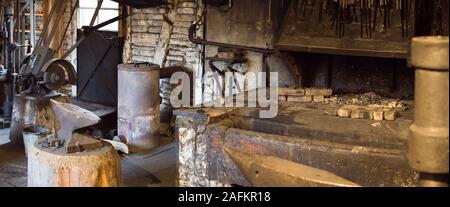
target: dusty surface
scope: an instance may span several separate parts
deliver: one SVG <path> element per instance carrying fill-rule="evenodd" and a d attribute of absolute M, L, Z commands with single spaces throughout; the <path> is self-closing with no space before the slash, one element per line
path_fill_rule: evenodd
<path fill-rule="evenodd" d="M 16 147 L 10 144 L 9 143 L 9 130 L 2 129 L 4 130 L 0 130 L 0 187 L 23 187 L 27 185 L 27 165 L 24 148 Z"/>
<path fill-rule="evenodd" d="M 363 146 L 376 147 L 390 149 L 405 149 L 408 135 L 408 128 L 411 124 L 413 119 L 413 110 L 409 109 L 400 113 L 399 118 L 395 121 L 381 121 L 357 119 L 349 119 L 324 115 L 324 112 L 331 104 L 317 103 L 284 103 L 279 105 L 279 115 L 272 119 L 258 119 L 258 113 L 259 109 L 240 109 L 233 112 L 233 122 L 238 124 L 237 128 L 271 134 L 295 137 L 300 137 L 318 140 L 328 141 L 345 144 L 354 144 Z"/>
<path fill-rule="evenodd" d="M 384 97 L 380 95 L 371 92 L 367 93 L 359 94 L 352 94 L 336 95 L 325 99 L 326 103 L 332 104 L 340 106 L 345 105 L 350 105 L 367 106 L 385 108 L 402 110 L 402 111 L 406 110 L 411 107 L 408 102 L 403 100 Z"/>
<path fill-rule="evenodd" d="M 167 143 L 159 148 L 144 153 L 126 156 L 122 156 L 122 172 L 123 186 L 132 187 L 168 187 L 175 186 L 175 171 L 177 152 L 177 144 L 174 143 L 170 143 L 170 139 L 165 139 L 163 143 Z M 8 129 L 0 130 L 0 187 L 27 187 L 27 161 L 25 157 L 24 148 L 12 146 L 9 142 L 9 133 Z"/>
<path fill-rule="evenodd" d="M 222 115 L 215 118 L 209 109 L 181 110 L 177 119 L 177 127 L 180 142 L 178 178 L 181 186 L 216 186 L 234 184 L 242 186 L 249 185 L 240 172 L 233 163 L 223 151 L 224 146 L 233 146 L 249 153 L 254 153 L 267 156 L 276 156 L 317 168 L 326 170 L 365 186 L 413 186 L 417 176 L 409 167 L 405 159 L 406 143 L 408 135 L 408 128 L 412 122 L 412 108 L 401 112 L 399 118 L 395 121 L 381 121 L 357 119 L 346 119 L 335 116 L 324 115 L 324 110 L 335 105 L 323 103 L 282 103 L 279 107 L 279 115 L 272 119 L 262 119 L 258 117 L 260 109 L 251 108 L 239 109 L 227 112 L 223 109 L 215 109 Z"/>

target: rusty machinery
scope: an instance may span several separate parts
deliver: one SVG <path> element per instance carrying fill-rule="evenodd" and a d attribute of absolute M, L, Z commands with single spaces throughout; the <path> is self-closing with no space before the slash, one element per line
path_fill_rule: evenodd
<path fill-rule="evenodd" d="M 53 39 L 58 25 L 56 23 L 47 35 L 46 33 L 49 23 L 52 18 L 57 19 L 61 18 L 64 10 L 62 1 L 55 1 L 49 14 L 49 17 L 44 26 L 44 33 L 38 41 L 38 43 L 33 53 L 24 60 L 20 73 L 22 84 L 26 93 L 33 93 L 42 94 L 49 90 L 56 90 L 68 83 L 72 85 L 76 85 L 76 72 L 73 66 L 69 61 L 65 60 L 82 42 L 86 40 L 92 32 L 128 16 L 126 13 L 94 26 L 95 20 L 102 5 L 103 0 L 99 0 L 98 3 L 90 24 L 90 25 L 82 27 L 82 37 L 59 58 L 53 59 L 55 51 L 48 46 Z M 79 0 L 77 0 L 72 8 L 70 18 L 65 28 L 63 38 L 68 30 L 70 23 L 79 4 Z M 57 50 L 59 50 L 63 44 L 63 39 L 60 39 Z M 48 35 L 45 40 L 43 38 Z"/>
<path fill-rule="evenodd" d="M 76 72 L 71 63 L 63 58 L 54 60 L 55 50 L 60 48 L 63 41 L 61 40 L 58 48 L 50 48 L 50 42 L 55 41 L 54 37 L 57 31 L 58 24 L 54 24 L 52 28 L 48 28 L 51 20 L 61 19 L 64 11 L 64 2 L 59 1 L 55 1 L 49 14 L 48 18 L 44 24 L 43 34 L 39 38 L 33 51 L 29 56 L 25 57 L 21 65 L 18 77 L 18 83 L 25 94 L 37 94 L 44 95 L 53 90 L 57 90 L 67 83 L 74 85 L 76 82 Z M 72 9 L 75 10 L 76 6 Z M 78 4 L 77 0 L 76 5 Z"/>
<path fill-rule="evenodd" d="M 410 128 L 410 138 L 408 142 L 408 153 L 409 163 L 412 168 L 420 172 L 419 186 L 448 186 L 449 160 L 449 60 L 449 38 L 441 36 L 427 36 L 413 38 L 411 48 L 411 58 L 415 71 L 416 82 L 415 87 L 415 116 L 413 125 Z"/>
<path fill-rule="evenodd" d="M 13 96 L 17 93 L 21 96 L 48 97 L 48 94 L 53 94 L 67 84 L 75 85 L 77 82 L 77 75 L 73 66 L 69 61 L 65 60 L 80 44 L 90 38 L 90 34 L 103 27 L 128 16 L 126 12 L 119 16 L 106 21 L 97 25 L 94 25 L 103 1 L 99 0 L 93 16 L 89 26 L 82 26 L 82 35 L 75 44 L 66 51 L 62 56 L 54 59 L 55 51 L 59 51 L 63 44 L 65 38 L 55 39 L 55 35 L 59 24 L 54 24 L 50 26 L 50 21 L 56 21 L 63 18 L 65 1 L 54 1 L 47 19 L 44 23 L 44 29 L 32 53 L 22 60 L 20 70 L 15 74 L 13 82 L 18 91 L 13 91 Z M 70 153 L 78 150 L 73 148 L 81 141 L 70 142 L 73 129 L 67 129 L 68 125 L 75 124 L 70 122 L 77 110 L 71 111 L 74 113 L 64 113 L 68 110 L 59 110 L 57 106 L 54 110 L 61 125 L 65 127 L 55 135 L 59 138 L 54 141 L 49 142 L 50 146 L 65 146 L 66 152 Z M 76 10 L 79 5 L 79 0 L 70 5 L 70 16 L 69 20 L 65 26 L 62 37 L 66 35 Z M 27 114 L 13 114 L 13 122 L 10 124 L 21 130 L 20 121 Z M 50 48 L 51 42 L 57 42 L 57 48 Z M 13 137 L 17 134 L 12 129 L 10 139 L 17 139 Z M 85 116 L 87 112 L 83 111 L 77 115 L 82 117 Z M 81 144 L 79 148 L 85 148 L 91 144 Z M 50 123 L 56 121 L 51 118 L 46 121 Z M 19 107 L 14 104 L 14 108 Z"/>

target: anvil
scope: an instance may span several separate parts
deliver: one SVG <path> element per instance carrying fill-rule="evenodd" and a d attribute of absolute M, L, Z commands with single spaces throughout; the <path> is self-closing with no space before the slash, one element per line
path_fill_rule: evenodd
<path fill-rule="evenodd" d="M 66 153 L 79 152 L 81 148 L 94 148 L 102 145 L 101 141 L 96 139 L 81 135 L 73 136 L 73 132 L 78 129 L 79 129 L 94 125 L 100 122 L 101 118 L 92 112 L 77 106 L 73 104 L 67 103 L 63 103 L 52 100 L 51 99 L 52 107 L 61 126 L 61 129 L 57 131 L 56 136 L 64 145 Z"/>

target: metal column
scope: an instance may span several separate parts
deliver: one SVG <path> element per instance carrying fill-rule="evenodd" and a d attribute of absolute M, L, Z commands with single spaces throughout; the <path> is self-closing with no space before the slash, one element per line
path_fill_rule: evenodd
<path fill-rule="evenodd" d="M 428 37 L 419 37 L 413 38 L 411 48 L 411 61 L 416 70 L 415 97 L 415 116 L 413 125 L 410 128 L 411 135 L 408 141 L 408 153 L 409 163 L 412 168 L 420 173 L 419 186 L 448 186 L 449 160 L 449 47 L 449 37 L 433 36 Z"/>

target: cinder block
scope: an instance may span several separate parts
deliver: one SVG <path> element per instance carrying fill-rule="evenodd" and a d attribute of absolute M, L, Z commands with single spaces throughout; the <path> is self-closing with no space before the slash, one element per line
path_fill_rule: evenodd
<path fill-rule="evenodd" d="M 351 115 L 351 110 L 349 109 L 344 108 L 340 108 L 338 111 L 338 116 L 344 118 L 349 118 Z"/>
<path fill-rule="evenodd" d="M 287 96 L 287 101 L 290 102 L 312 102 L 312 96 Z"/>
<path fill-rule="evenodd" d="M 392 110 L 388 111 L 385 111 L 384 114 L 384 119 L 388 121 L 395 121 L 397 119 L 398 115 L 398 111 Z"/>

